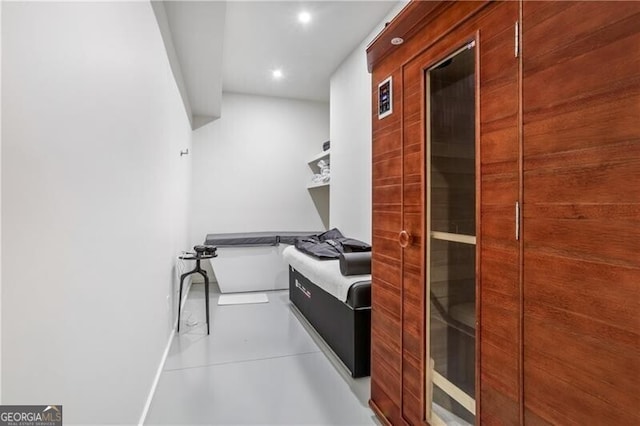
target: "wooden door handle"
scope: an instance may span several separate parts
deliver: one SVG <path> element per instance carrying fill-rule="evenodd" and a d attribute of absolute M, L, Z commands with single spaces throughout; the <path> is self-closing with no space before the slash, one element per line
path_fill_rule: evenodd
<path fill-rule="evenodd" d="M 399 234 L 398 238 L 398 242 L 399 244 L 402 248 L 406 248 L 411 242 L 412 237 L 411 236 L 406 230 L 402 230 Z"/>

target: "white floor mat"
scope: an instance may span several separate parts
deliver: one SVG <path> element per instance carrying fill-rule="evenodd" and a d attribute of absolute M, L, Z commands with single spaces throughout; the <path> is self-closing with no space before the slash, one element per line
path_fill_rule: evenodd
<path fill-rule="evenodd" d="M 269 299 L 265 293 L 236 293 L 234 294 L 220 294 L 218 301 L 218 305 L 232 305 L 245 304 L 268 303 Z"/>

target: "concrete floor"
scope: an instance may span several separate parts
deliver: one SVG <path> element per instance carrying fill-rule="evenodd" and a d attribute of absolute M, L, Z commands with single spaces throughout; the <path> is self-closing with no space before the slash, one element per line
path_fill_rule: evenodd
<path fill-rule="evenodd" d="M 373 425 L 378 424 L 367 404 L 369 397 L 369 378 L 353 379 L 326 346 L 289 305 L 288 291 L 267 292 L 270 303 L 222 306 L 217 305 L 218 294 L 211 294 L 211 334 L 207 337 L 204 310 L 204 293 L 202 285 L 194 284 L 184 307 L 180 334 L 176 335 L 155 393 L 145 424 L 199 424 L 326 425 Z"/>

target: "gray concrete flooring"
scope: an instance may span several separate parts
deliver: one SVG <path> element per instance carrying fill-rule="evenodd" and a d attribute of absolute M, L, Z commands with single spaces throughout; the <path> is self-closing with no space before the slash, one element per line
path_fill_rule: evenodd
<path fill-rule="evenodd" d="M 367 404 L 369 396 L 369 378 L 353 379 L 317 335 L 291 307 L 288 300 L 288 291 L 267 292 L 269 303 L 259 304 L 217 306 L 218 293 L 210 296 L 211 334 L 207 337 L 204 310 L 204 292 L 201 285 L 194 284 L 184 308 L 180 334 L 175 337 L 146 420 L 147 425 L 165 424 L 186 425 L 204 424 L 219 425 L 257 424 L 266 425 L 373 425 L 378 424 Z"/>

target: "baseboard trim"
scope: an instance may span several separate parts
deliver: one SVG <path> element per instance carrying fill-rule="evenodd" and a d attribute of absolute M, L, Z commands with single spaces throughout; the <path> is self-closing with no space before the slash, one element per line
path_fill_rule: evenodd
<path fill-rule="evenodd" d="M 137 426 L 143 426 L 145 421 L 159 381 L 162 372 L 173 340 L 176 333 L 175 327 L 171 332 L 166 346 L 154 379 L 139 421 Z"/>
<path fill-rule="evenodd" d="M 158 384 L 175 335 L 177 326 L 178 319 L 177 316 L 170 334 L 153 381 L 137 426 L 143 426 L 145 422 Z M 181 310 L 184 310 L 184 306 L 191 288 L 192 282 L 189 276 L 186 290 L 181 301 Z"/>

